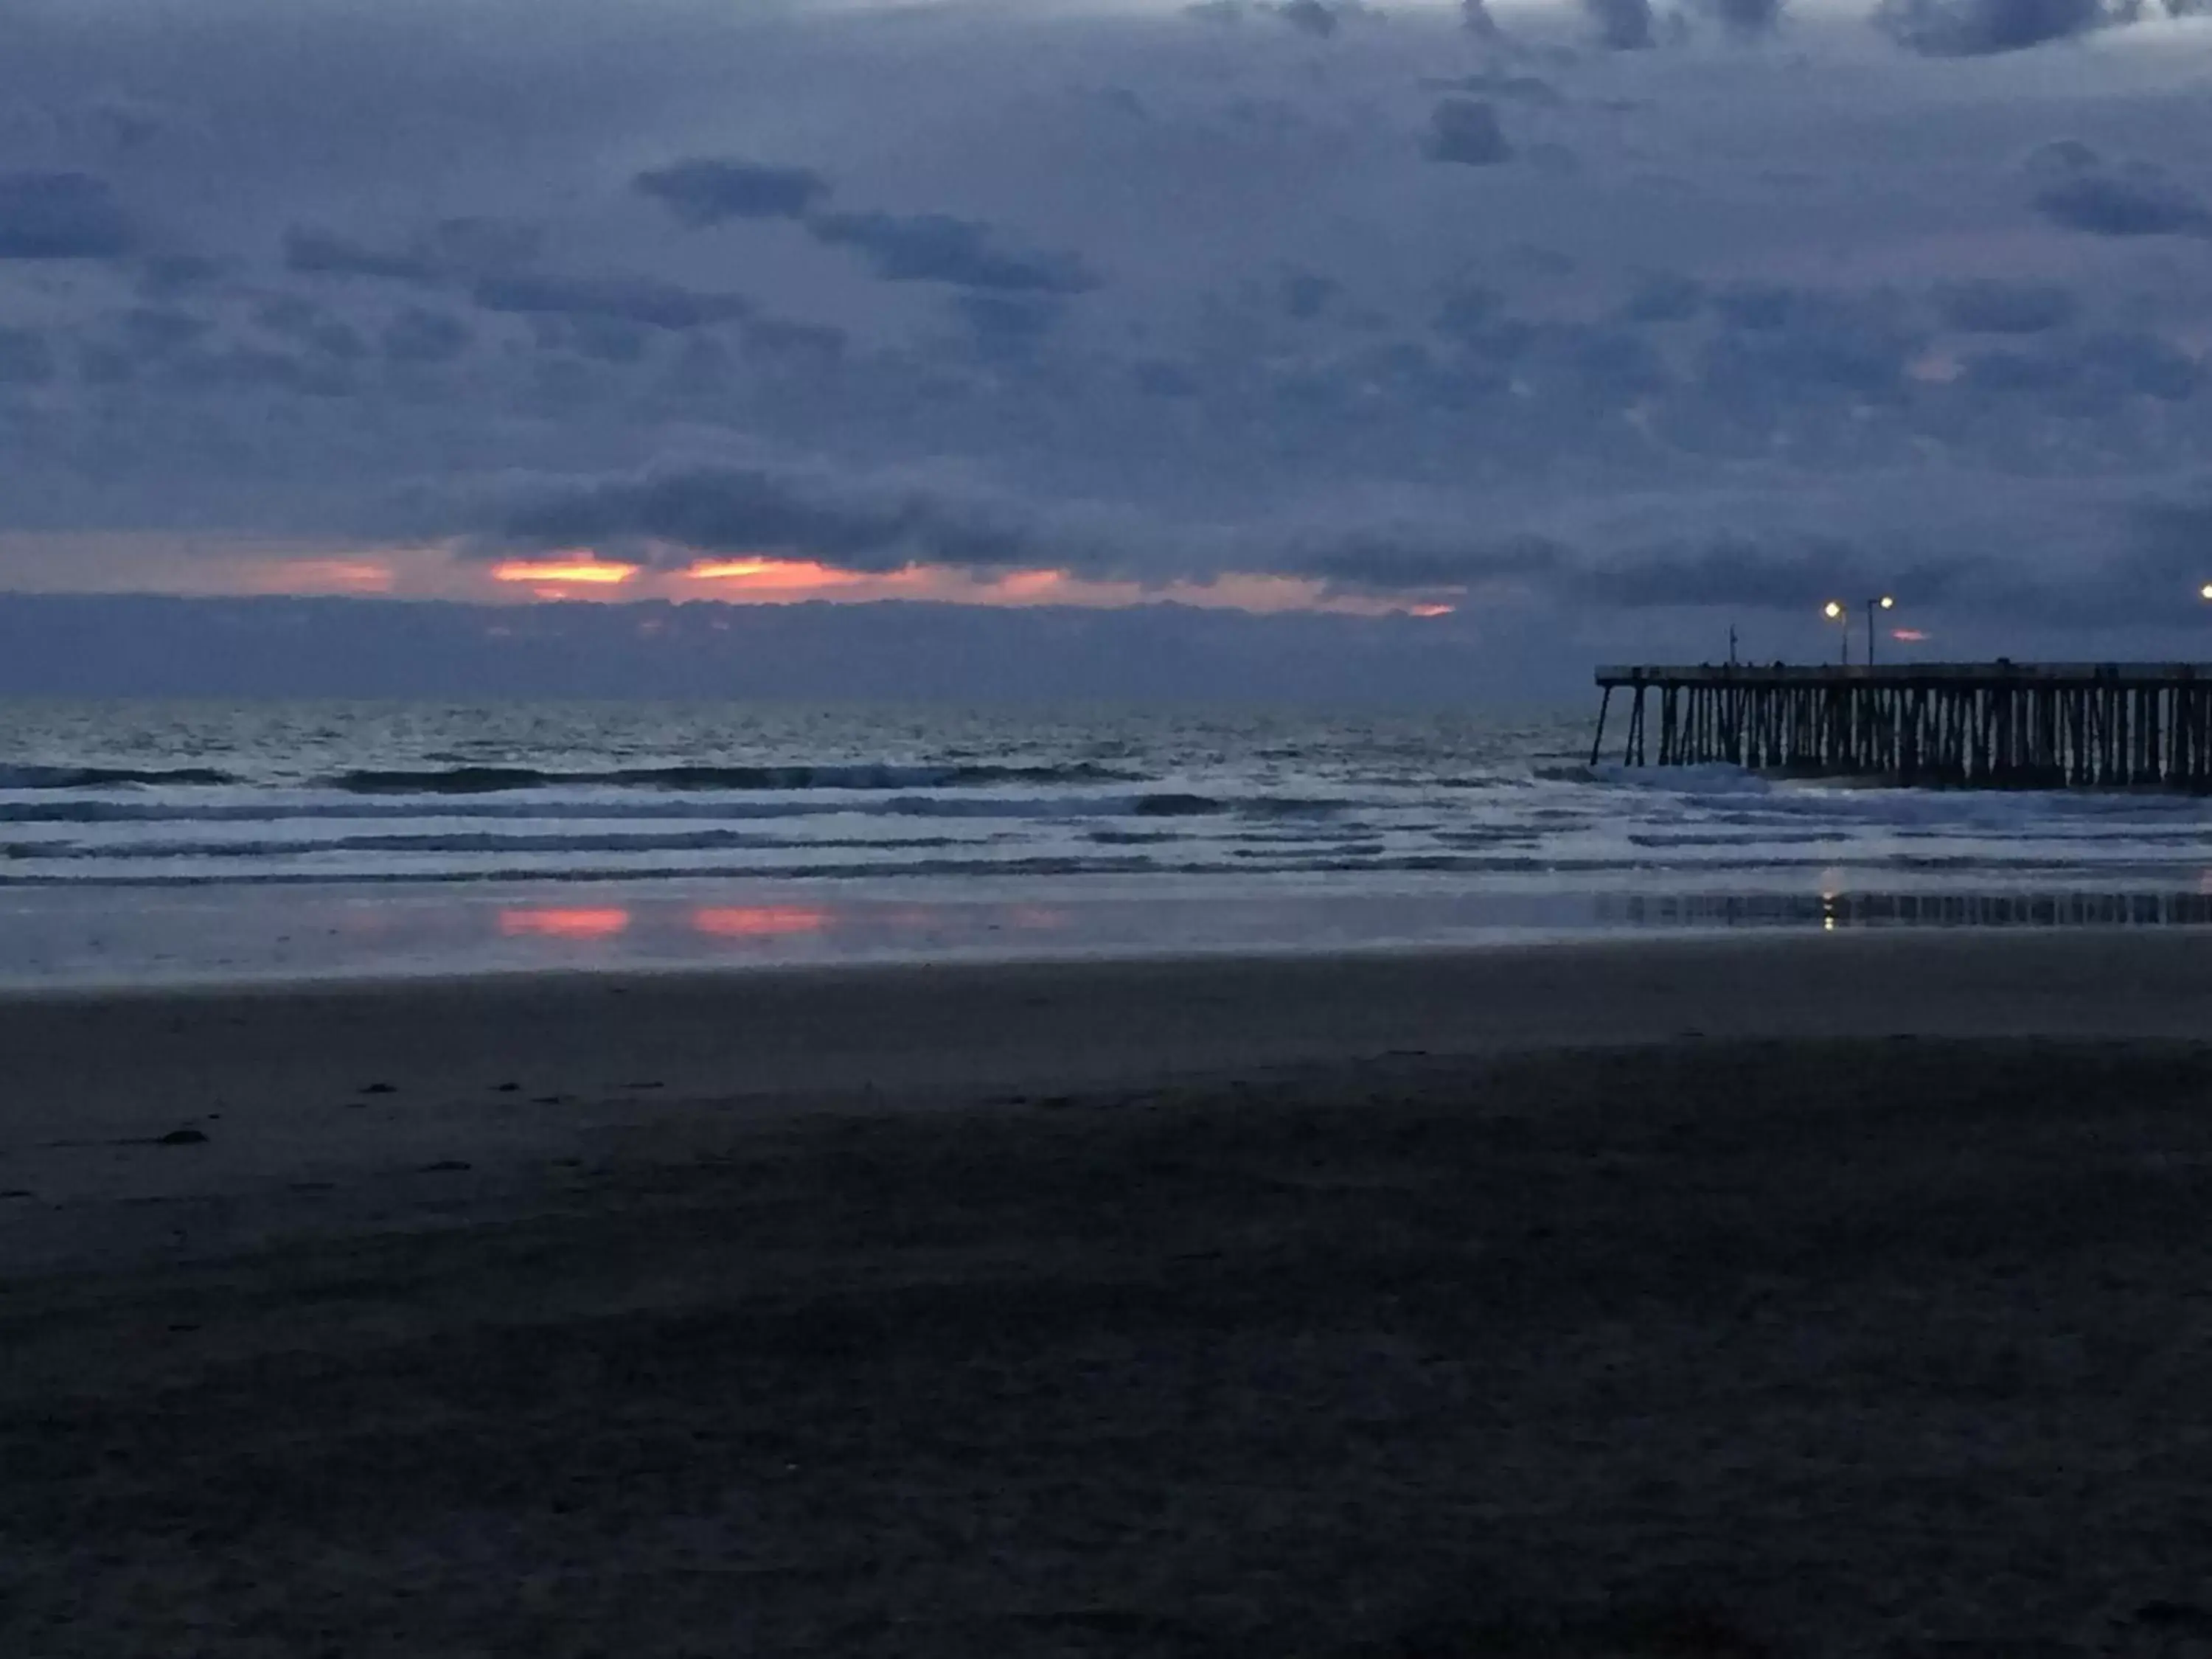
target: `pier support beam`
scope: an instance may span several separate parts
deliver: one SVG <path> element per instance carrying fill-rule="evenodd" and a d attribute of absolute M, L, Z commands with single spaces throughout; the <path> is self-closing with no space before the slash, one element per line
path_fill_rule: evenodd
<path fill-rule="evenodd" d="M 1601 758 L 1613 689 L 1633 692 L 1622 760 L 1631 766 L 1650 762 L 1645 694 L 1656 693 L 1659 765 L 1727 763 L 1788 772 L 1955 787 L 2026 788 L 2136 787 L 2212 792 L 2212 664 L 2027 665 L 1997 664 L 1838 667 L 1715 665 L 1601 669 L 1596 678 L 1604 693 L 1592 745 L 1592 764 Z"/>

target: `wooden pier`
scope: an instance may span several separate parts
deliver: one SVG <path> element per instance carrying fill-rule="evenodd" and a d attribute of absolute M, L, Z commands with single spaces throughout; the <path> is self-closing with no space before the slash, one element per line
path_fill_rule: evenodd
<path fill-rule="evenodd" d="M 1590 763 L 1601 760 L 1613 692 L 1628 697 L 1624 765 L 1724 763 L 1790 775 L 1861 777 L 1915 785 L 1997 788 L 2141 787 L 2212 792 L 2212 664 L 2018 664 L 2000 662 L 1862 667 L 1736 665 L 1602 667 L 1595 677 L 1603 694 Z"/>

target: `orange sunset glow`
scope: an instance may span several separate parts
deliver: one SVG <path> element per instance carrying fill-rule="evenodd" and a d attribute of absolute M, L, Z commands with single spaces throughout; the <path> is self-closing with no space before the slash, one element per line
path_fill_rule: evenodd
<path fill-rule="evenodd" d="M 866 574 L 838 568 L 815 561 L 758 557 L 696 561 L 681 574 L 688 580 L 777 589 L 814 590 L 846 586 L 871 580 Z"/>
<path fill-rule="evenodd" d="M 860 602 L 903 599 L 1001 607 L 1065 606 L 1109 610 L 1160 603 L 1264 613 L 1310 610 L 1351 615 L 1433 617 L 1452 614 L 1455 606 L 1426 597 L 1384 597 L 1336 592 L 1317 579 L 1255 572 L 1228 572 L 1211 580 L 1181 580 L 1153 585 L 1127 579 L 1085 577 L 1065 568 L 1040 568 L 983 572 L 951 565 L 911 564 L 884 572 L 854 571 L 811 560 L 747 556 L 697 561 L 664 580 L 672 586 L 750 603 L 786 604 L 826 600 Z"/>
<path fill-rule="evenodd" d="M 594 908 L 518 907 L 503 909 L 499 915 L 499 930 L 506 937 L 538 937 L 567 939 L 592 939 L 617 936 L 627 930 L 631 921 L 629 910 L 620 908 Z"/>
<path fill-rule="evenodd" d="M 574 560 L 504 562 L 493 568 L 494 579 L 501 582 L 559 585 L 618 586 L 629 583 L 639 574 L 641 568 L 635 564 L 587 559 Z"/>
<path fill-rule="evenodd" d="M 252 591 L 273 593 L 340 593 L 386 594 L 394 590 L 398 577 L 390 564 L 380 560 L 363 558 L 313 558 L 289 560 L 279 565 L 258 567 L 248 575 L 246 584 Z"/>
<path fill-rule="evenodd" d="M 1462 596 L 1455 588 L 1389 594 L 1344 592 L 1317 578 L 1255 570 L 1152 580 L 1084 574 L 1065 568 L 983 568 L 946 563 L 913 563 L 886 570 L 858 569 L 774 550 L 702 556 L 662 545 L 647 556 L 617 558 L 583 545 L 485 563 L 457 544 L 438 543 L 353 549 L 206 551 L 177 561 L 155 541 L 112 538 L 94 546 L 70 546 L 69 583 L 28 581 L 0 562 L 0 586 L 13 581 L 30 591 L 100 591 L 218 595 L 343 595 L 522 604 L 569 601 L 718 600 L 742 605 L 856 604 L 906 601 L 996 608 L 1062 607 L 1105 610 L 1162 604 L 1262 614 L 1293 612 L 1433 618 L 1453 615 Z"/>

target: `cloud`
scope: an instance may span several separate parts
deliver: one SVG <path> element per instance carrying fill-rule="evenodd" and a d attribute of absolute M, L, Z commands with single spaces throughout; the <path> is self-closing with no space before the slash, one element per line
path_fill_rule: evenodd
<path fill-rule="evenodd" d="M 518 313 L 566 313 L 619 319 L 662 330 L 684 331 L 744 318 L 752 307 L 742 296 L 696 291 L 653 278 L 635 276 L 599 278 L 540 275 L 517 275 L 485 279 L 474 288 L 474 303 L 485 310 Z"/>
<path fill-rule="evenodd" d="M 382 352 L 390 362 L 416 365 L 431 365 L 449 362 L 465 352 L 473 338 L 471 330 L 451 316 L 420 307 L 409 307 L 391 320 L 381 336 Z"/>
<path fill-rule="evenodd" d="M 1728 33 L 1741 40 L 1755 39 L 1773 33 L 1780 24 L 1784 0 L 1705 0 L 1706 9 L 1716 16 Z"/>
<path fill-rule="evenodd" d="M 2074 320 L 2081 307 L 2072 292 L 2053 285 L 1977 278 L 1939 284 L 1933 295 L 1937 312 L 1945 325 L 1960 332 L 2011 335 L 2036 334 L 2063 327 Z"/>
<path fill-rule="evenodd" d="M 1435 81 L 1429 83 L 1439 91 L 1462 92 L 1500 101 L 1521 102 L 1542 108 L 1557 109 L 1566 107 L 1567 100 L 1556 85 L 1536 76 L 1492 70 L 1477 72 L 1452 79 Z"/>
<path fill-rule="evenodd" d="M 534 224 L 491 216 L 471 215 L 447 218 L 435 222 L 415 243 L 420 252 L 439 268 L 454 276 L 504 271 L 532 263 L 538 255 L 544 238 L 541 228 Z"/>
<path fill-rule="evenodd" d="M 368 277 L 416 284 L 430 284 L 441 279 L 442 273 L 434 263 L 419 254 L 375 248 L 334 232 L 313 227 L 300 226 L 287 229 L 283 240 L 283 259 L 288 270 L 304 274 Z"/>
<path fill-rule="evenodd" d="M 702 553 L 793 554 L 845 569 L 881 573 L 919 563 L 983 570 L 1049 568 L 1136 581 L 1209 580 L 1227 571 L 1266 571 L 1319 578 L 1337 590 L 1390 592 L 1458 588 L 1506 579 L 1539 579 L 1565 568 L 1561 546 L 1540 536 L 1476 536 L 1458 522 L 1400 514 L 1337 522 L 1256 523 L 1223 527 L 1176 526 L 1086 503 L 1035 504 L 967 481 L 919 474 L 863 476 L 799 463 L 707 460 L 661 462 L 629 473 L 501 478 L 429 505 L 447 531 L 457 513 L 478 556 L 495 557 L 514 547 L 611 549 L 640 562 L 680 568 Z"/>
<path fill-rule="evenodd" d="M 1838 536 L 1755 537 L 1724 531 L 1705 538 L 1667 541 L 1631 550 L 1601 566 L 1582 568 L 1577 579 L 1583 598 L 1625 611 L 1674 607 L 1717 607 L 1744 611 L 1802 611 L 1808 616 L 1829 599 L 1842 598 L 1854 605 L 1868 592 L 1907 592 L 1916 605 L 1936 605 L 1983 566 L 1972 554 L 1939 559 L 1876 550 Z"/>
<path fill-rule="evenodd" d="M 1444 289 L 1431 325 L 1439 333 L 1461 342 L 1471 342 L 1490 331 L 1498 323 L 1505 298 L 1494 288 L 1479 283 L 1456 283 Z"/>
<path fill-rule="evenodd" d="M 314 302 L 295 295 L 271 296 L 258 304 L 252 314 L 255 324 L 263 330 L 315 354 L 344 361 L 360 358 L 367 349 L 357 330 Z"/>
<path fill-rule="evenodd" d="M 83 173 L 0 172 L 0 260 L 108 259 L 131 252 L 137 242 L 136 232 L 106 180 Z"/>
<path fill-rule="evenodd" d="M 796 167 L 764 166 L 737 160 L 699 157 L 641 172 L 632 180 L 635 190 L 661 203 L 680 222 L 700 228 L 731 220 L 792 219 L 803 216 L 830 192 L 828 183 L 813 172 Z"/>
<path fill-rule="evenodd" d="M 2109 0 L 1881 0 L 1874 15 L 1875 24 L 1902 47 L 1923 55 L 1948 58 L 1991 55 L 2025 49 L 2082 34 L 2133 16 L 2132 9 L 2111 3 Z"/>
<path fill-rule="evenodd" d="M 1340 21 L 1337 9 L 1319 0 L 1281 0 L 1281 3 L 1265 8 L 1282 21 L 1305 33 L 1325 39 L 1335 34 Z"/>
<path fill-rule="evenodd" d="M 985 292 L 960 292 L 952 297 L 951 305 L 980 356 L 1003 361 L 1030 357 L 1062 319 L 1063 303 L 1057 296 Z"/>
<path fill-rule="evenodd" d="M 1695 318 L 1705 307 L 1706 294 L 1703 284 L 1680 274 L 1661 273 L 1644 278 L 1620 309 L 1624 319 L 1638 323 L 1662 324 L 1681 322 Z"/>
<path fill-rule="evenodd" d="M 2089 161 L 2045 179 L 2035 191 L 2032 201 L 2037 211 L 2057 226 L 2084 234 L 2114 238 L 2161 236 L 2212 237 L 2212 210 L 2154 164 L 2138 162 L 2110 168 Z"/>
<path fill-rule="evenodd" d="M 994 245 L 993 228 L 980 222 L 940 214 L 900 216 L 879 212 L 819 214 L 806 222 L 812 234 L 827 245 L 853 248 L 866 259 L 878 276 L 889 282 L 939 282 L 969 288 L 1074 295 L 1097 288 L 1098 277 L 1073 254 L 1009 251 Z"/>
<path fill-rule="evenodd" d="M 1436 161 L 1486 167 L 1510 160 L 1514 151 L 1499 125 L 1493 106 L 1486 101 L 1467 98 L 1452 98 L 1441 100 L 1433 110 L 1426 153 Z"/>
<path fill-rule="evenodd" d="M 404 248 L 380 247 L 325 228 L 298 224 L 287 229 L 283 239 L 283 260 L 289 270 L 308 275 L 364 277 L 428 287 L 474 274 L 501 271 L 529 263 L 537 254 L 543 235 L 533 227 L 494 217 L 471 216 L 442 220 L 418 235 Z"/>
<path fill-rule="evenodd" d="M 42 386 L 52 380 L 56 374 L 56 357 L 48 341 L 40 333 L 24 328 L 0 327 L 0 386 Z"/>
<path fill-rule="evenodd" d="M 641 325 L 616 317 L 588 313 L 549 313 L 532 315 L 533 336 L 541 349 L 568 350 L 596 362 L 614 364 L 635 363 L 644 359 L 653 331 Z"/>
<path fill-rule="evenodd" d="M 849 568 L 886 572 L 916 562 L 985 568 L 1025 564 L 1061 567 L 1086 562 L 1072 536 L 1055 537 L 1027 510 L 988 492 L 927 481 L 861 477 L 819 466 L 711 462 L 658 464 L 634 472 L 568 477 L 529 477 L 494 483 L 488 500 L 469 504 L 467 513 L 494 545 L 665 547 L 679 565 L 696 552 L 792 551 Z"/>
<path fill-rule="evenodd" d="M 316 360 L 249 345 L 232 345 L 216 350 L 195 352 L 173 362 L 165 378 L 169 384 L 198 397 L 216 397 L 225 393 L 289 394 L 319 398 L 346 398 L 356 389 L 349 365 L 328 359 Z"/>
<path fill-rule="evenodd" d="M 1334 36 L 1344 20 L 1370 15 L 1370 9 L 1355 0 L 1339 0 L 1333 5 L 1326 0 L 1255 0 L 1248 7 L 1245 0 L 1197 0 L 1183 8 L 1184 15 L 1196 21 L 1219 26 L 1240 23 L 1249 9 L 1273 16 L 1304 33 L 1323 40 Z"/>
<path fill-rule="evenodd" d="M 1880 292 L 1859 296 L 1784 284 L 1756 283 L 1730 285 L 1712 294 L 1710 303 L 1723 326 L 1706 342 L 1700 360 L 1701 382 L 1708 393 L 1738 412 L 1767 408 L 1774 398 L 1840 392 L 1860 398 L 1890 397 L 1899 392 L 1906 367 L 1925 343 L 1900 298 Z"/>
<path fill-rule="evenodd" d="M 206 334 L 211 325 L 206 319 L 167 307 L 140 307 L 125 311 L 118 320 L 118 331 L 125 348 L 140 357 L 157 357 L 186 346 Z"/>
<path fill-rule="evenodd" d="M 1583 10 L 1595 29 L 1599 44 L 1611 51 L 1644 50 L 1656 46 L 1655 21 L 1650 0 L 1583 0 Z"/>
<path fill-rule="evenodd" d="M 781 365 L 818 368 L 844 357 L 851 343 L 847 331 L 831 326 L 754 316 L 744 320 L 744 336 L 746 347 L 755 360 Z"/>
<path fill-rule="evenodd" d="M 1318 318 L 1342 296 L 1342 285 L 1336 280 L 1312 271 L 1297 270 L 1285 274 L 1281 285 L 1282 303 L 1286 314 L 1303 321 Z"/>
<path fill-rule="evenodd" d="M 1558 576 L 1568 568 L 1570 555 L 1563 544 L 1544 536 L 1525 535 L 1489 539 L 1465 530 L 1410 522 L 1373 526 L 1287 540 L 1279 562 L 1281 568 L 1323 579 L 1336 587 L 1353 591 L 1419 592 L 1455 590 L 1504 580 L 1540 580 Z"/>
<path fill-rule="evenodd" d="M 1460 0 L 1460 11 L 1462 27 L 1474 38 L 1486 44 L 1495 45 L 1503 43 L 1505 38 L 1504 31 L 1497 22 L 1486 0 Z"/>
<path fill-rule="evenodd" d="M 2141 331 L 2112 331 L 2090 337 L 2081 348 L 2081 363 L 2088 374 L 2125 393 L 2172 402 L 2189 400 L 2203 385 L 2206 378 L 2205 365 L 2158 336 Z"/>
<path fill-rule="evenodd" d="M 1241 26 L 1207 29 L 1162 6 L 748 6 L 633 0 L 618 19 L 585 0 L 472 0 L 466 9 L 365 0 L 207 0 L 238 26 L 155 35 L 112 7 L 1 3 L 0 166 L 96 174 L 142 228 L 112 267 L 0 264 L 0 326 L 14 331 L 18 372 L 0 393 L 0 524 L 166 534 L 182 568 L 218 538 L 377 538 L 397 479 L 640 479 L 672 456 L 807 455 L 813 467 L 765 466 L 812 506 L 884 521 L 882 501 L 923 493 L 946 557 L 970 525 L 1020 532 L 1022 559 L 1169 576 L 1330 560 L 1322 580 L 1430 579 L 1524 532 L 1555 540 L 1571 573 L 1649 547 L 1835 532 L 1875 568 L 1900 526 L 2080 571 L 2103 556 L 2094 524 L 2016 507 L 2212 474 L 2201 210 L 2212 198 L 2212 105 L 2197 94 L 2212 38 L 2163 22 L 2075 50 L 1976 65 L 1925 61 L 1842 13 L 1790 8 L 1789 51 L 1724 51 L 1711 0 L 1649 0 L 1629 33 L 1668 45 L 1671 13 L 1690 15 L 1706 46 L 1605 58 L 1581 9 L 1501 11 L 1510 48 L 1469 33 L 1456 6 L 1408 3 L 1319 40 L 1247 0 Z M 1487 106 L 1514 161 L 1474 174 L 1425 157 L 1490 132 L 1431 125 L 1443 99 Z M 180 117 L 130 148 L 85 118 L 111 88 Z M 1512 578 L 1576 626 L 1611 609 L 1558 573 Z M 443 369 L 416 310 L 475 331 Z M 2045 135 L 2075 135 L 2022 173 L 2021 155 Z M 1578 173 L 1539 172 L 1552 145 L 1583 159 Z"/>
<path fill-rule="evenodd" d="M 2061 340 L 2042 350 L 2019 348 L 1970 354 L 1962 362 L 1962 383 L 1972 391 L 1989 397 L 2033 399 L 2039 412 L 2080 420 L 2106 422 L 2122 413 L 2133 399 L 2178 405 L 2192 399 L 2207 382 L 2206 365 L 2168 340 L 2142 331 L 2107 331 L 2078 341 Z"/>
<path fill-rule="evenodd" d="M 137 277 L 140 291 L 149 298 L 167 300 L 204 288 L 216 280 L 222 270 L 217 262 L 201 256 L 175 253 L 157 255 L 145 259 L 138 265 Z"/>

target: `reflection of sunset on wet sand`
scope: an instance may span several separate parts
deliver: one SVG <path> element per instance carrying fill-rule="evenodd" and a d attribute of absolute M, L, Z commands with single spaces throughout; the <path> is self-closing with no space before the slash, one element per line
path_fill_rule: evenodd
<path fill-rule="evenodd" d="M 829 925 L 830 912 L 823 908 L 793 906 L 757 906 L 750 907 L 702 907 L 691 912 L 691 927 L 698 933 L 723 938 L 765 938 L 819 932 Z"/>
<path fill-rule="evenodd" d="M 499 915 L 499 931 L 506 937 L 540 937 L 567 939 L 591 939 L 617 936 L 628 929 L 631 918 L 626 908 L 593 908 L 524 907 L 503 908 Z"/>

